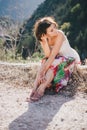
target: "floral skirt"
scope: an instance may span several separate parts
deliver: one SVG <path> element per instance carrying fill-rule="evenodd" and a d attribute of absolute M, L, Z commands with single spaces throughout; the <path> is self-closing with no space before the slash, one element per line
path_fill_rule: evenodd
<path fill-rule="evenodd" d="M 50 68 L 53 72 L 54 74 L 54 78 L 52 82 L 52 87 L 54 87 L 55 91 L 56 92 L 57 92 L 62 88 L 67 85 L 68 82 L 70 78 L 71 74 L 73 71 L 75 64 L 75 59 L 73 57 L 69 57 L 67 58 L 63 56 L 57 56 L 54 61 L 50 67 Z"/>

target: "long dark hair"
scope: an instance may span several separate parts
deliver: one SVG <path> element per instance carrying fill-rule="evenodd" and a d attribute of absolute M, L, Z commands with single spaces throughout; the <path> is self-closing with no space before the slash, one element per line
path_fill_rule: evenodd
<path fill-rule="evenodd" d="M 56 23 L 52 17 L 46 17 L 42 18 L 36 21 L 35 25 L 34 26 L 34 32 L 35 36 L 37 39 L 37 40 L 41 41 L 41 38 L 42 34 L 46 34 L 46 31 L 48 27 L 52 24 L 55 24 L 56 27 L 58 27 L 57 23 Z"/>

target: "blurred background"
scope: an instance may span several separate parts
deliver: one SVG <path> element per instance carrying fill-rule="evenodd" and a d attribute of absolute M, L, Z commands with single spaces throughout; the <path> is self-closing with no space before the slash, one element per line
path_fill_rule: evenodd
<path fill-rule="evenodd" d="M 59 29 L 63 30 L 67 36 L 69 40 L 71 46 L 77 50 L 80 56 L 83 63 L 84 64 L 85 64 L 85 60 L 87 57 L 87 1 L 79 0 L 24 0 L 26 1 L 20 0 L 0 0 L 0 61 L 19 62 L 39 61 L 43 56 L 43 52 L 40 45 L 33 35 L 32 29 L 37 19 L 46 16 L 53 16 L 59 25 Z"/>

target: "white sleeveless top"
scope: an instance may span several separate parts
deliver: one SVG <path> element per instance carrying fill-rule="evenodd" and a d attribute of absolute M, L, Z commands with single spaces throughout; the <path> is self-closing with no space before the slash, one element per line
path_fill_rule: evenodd
<path fill-rule="evenodd" d="M 62 32 L 63 36 L 64 34 L 65 39 L 59 51 L 59 54 L 68 58 L 68 57 L 72 57 L 75 58 L 77 64 L 78 63 L 80 62 L 80 58 L 78 52 L 77 54 L 76 50 L 71 47 L 67 38 L 65 34 L 60 30 L 57 31 Z"/>

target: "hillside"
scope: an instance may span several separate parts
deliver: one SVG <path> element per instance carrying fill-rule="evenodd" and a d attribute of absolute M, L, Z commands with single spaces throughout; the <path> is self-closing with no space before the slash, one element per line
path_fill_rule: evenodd
<path fill-rule="evenodd" d="M 23 27 L 24 27 L 24 32 L 22 32 L 23 36 L 31 36 L 32 38 L 32 29 L 34 24 L 37 19 L 46 16 L 53 16 L 58 23 L 60 28 L 65 32 L 69 39 L 71 46 L 77 50 L 81 57 L 81 58 L 85 59 L 83 58 L 87 57 L 87 50 L 86 52 L 87 44 L 86 45 L 87 37 L 87 17 L 86 19 L 87 13 L 87 1 L 77 0 L 45 0 L 45 2 L 40 5 L 33 14 L 26 22 Z M 21 43 L 25 42 L 25 40 L 26 39 L 22 38 Z"/>
<path fill-rule="evenodd" d="M 29 17 L 29 21 L 28 19 L 27 22 L 25 26 L 25 30 L 26 29 L 25 31 L 32 31 L 31 30 L 35 22 L 38 18 L 41 18 L 45 16 L 52 16 L 56 19 L 59 24 L 61 24 L 63 20 L 63 18 L 61 18 L 66 16 L 64 7 L 66 6 L 66 0 L 45 0 L 36 10 L 32 15 L 30 19 Z"/>
<path fill-rule="evenodd" d="M 26 1 L 20 0 L 8 0 L 10 1 L 6 0 L 0 0 L 0 17 L 3 16 L 1 17 L 5 16 L 3 17 L 8 17 L 17 21 L 21 21 L 24 22 L 22 21 L 30 17 L 33 12 L 38 6 L 40 3 L 44 1 L 45 0 L 36 0 L 38 1 L 34 0 L 24 0 Z"/>

